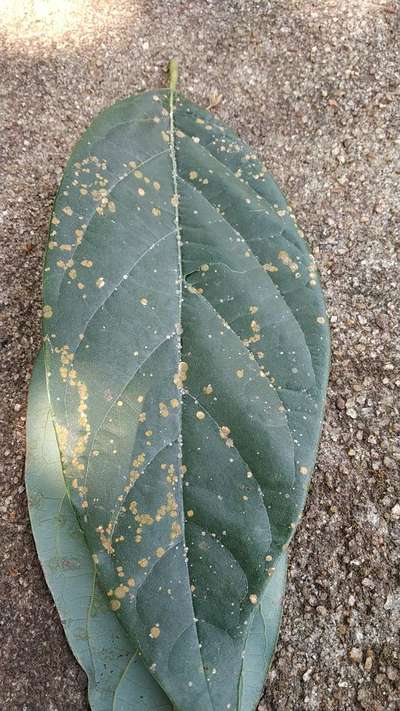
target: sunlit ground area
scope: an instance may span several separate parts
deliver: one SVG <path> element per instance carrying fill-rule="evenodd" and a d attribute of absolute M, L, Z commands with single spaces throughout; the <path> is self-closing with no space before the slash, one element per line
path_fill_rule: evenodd
<path fill-rule="evenodd" d="M 24 46 L 28 52 L 39 52 L 46 48 L 52 49 L 64 47 L 68 51 L 92 42 L 98 42 L 107 35 L 118 36 L 118 31 L 122 32 L 128 27 L 133 28 L 141 15 L 142 2 L 138 0 L 118 4 L 111 2 L 89 2 L 82 0 L 0 0 L 0 9 L 4 31 L 11 45 Z"/>
<path fill-rule="evenodd" d="M 95 1 L 73 0 L 0 0 L 0 9 L 3 28 L 10 39 L 20 43 L 35 40 L 44 45 L 63 40 L 64 36 L 68 35 L 69 40 L 75 45 L 100 38 L 103 33 L 118 27 L 126 27 L 126 23 L 132 24 L 146 12 L 146 5 L 162 5 L 158 3 L 147 3 L 140 0 L 133 0 L 117 3 L 104 0 Z M 391 4 L 383 1 L 372 0 L 322 0 L 319 5 L 302 0 L 296 2 L 289 2 L 288 5 L 303 13 L 306 17 L 331 16 L 333 22 L 341 15 L 360 19 L 386 9 L 389 14 L 392 8 Z M 233 1 L 220 3 L 234 10 L 238 3 Z M 165 2 L 165 8 L 183 5 L 178 2 Z M 262 0 L 256 5 L 268 7 L 272 3 Z M 396 3 L 393 4 L 394 11 Z"/>

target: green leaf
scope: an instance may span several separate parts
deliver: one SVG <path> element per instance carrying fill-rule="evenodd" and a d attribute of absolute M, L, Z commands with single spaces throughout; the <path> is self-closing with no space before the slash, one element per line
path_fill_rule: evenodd
<path fill-rule="evenodd" d="M 316 268 L 288 205 L 265 168 L 228 127 L 171 90 L 144 93 L 110 107 L 95 120 L 71 155 L 54 207 L 44 279 L 45 366 L 48 397 L 58 442 L 70 516 L 74 518 L 84 540 L 86 580 L 94 575 L 101 599 L 108 601 L 107 626 L 112 619 L 132 654 L 140 650 L 141 671 L 153 694 L 153 678 L 178 711 L 244 710 L 255 708 L 277 636 L 286 567 L 286 548 L 301 514 L 318 444 L 328 370 L 328 326 Z M 132 698 L 130 679 L 127 683 L 123 698 Z"/>

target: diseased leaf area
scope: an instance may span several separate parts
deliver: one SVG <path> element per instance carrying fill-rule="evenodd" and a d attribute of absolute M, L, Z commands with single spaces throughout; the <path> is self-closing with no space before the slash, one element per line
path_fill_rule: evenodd
<path fill-rule="evenodd" d="M 52 466 L 70 523 L 65 529 L 53 516 L 51 525 L 63 545 L 80 545 L 79 557 L 88 588 L 83 596 L 89 647 L 83 660 L 74 633 L 67 629 L 70 644 L 89 677 L 90 702 L 94 711 L 116 711 L 154 708 L 184 711 L 247 711 L 256 707 L 277 636 L 286 569 L 286 548 L 301 514 L 318 443 L 328 368 L 328 326 L 316 268 L 290 209 L 267 170 L 244 143 L 213 116 L 169 91 L 148 92 L 114 105 L 95 120 L 74 151 L 66 169 L 53 212 L 44 281 L 44 356 L 48 395 L 62 464 Z M 48 518 L 45 499 L 51 472 L 34 481 L 39 511 L 32 507 L 32 520 L 41 559 L 60 613 L 78 617 L 76 579 L 51 578 L 42 539 Z M 48 403 L 42 373 L 36 391 Z M 56 588 L 62 583 L 71 587 L 61 600 Z M 90 626 L 101 608 L 96 630 Z M 107 660 L 100 674 L 99 655 Z"/>

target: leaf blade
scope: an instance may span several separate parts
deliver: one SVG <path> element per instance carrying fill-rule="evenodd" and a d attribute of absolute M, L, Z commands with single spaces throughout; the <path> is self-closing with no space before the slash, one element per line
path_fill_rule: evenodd
<path fill-rule="evenodd" d="M 89 547 L 96 559 L 97 573 L 126 632 L 141 651 L 146 664 L 177 707 L 198 709 L 234 708 L 242 665 L 241 658 L 255 606 L 269 588 L 270 558 L 278 564 L 301 513 L 318 441 L 326 380 L 328 346 L 325 313 L 313 263 L 279 190 L 244 144 L 216 120 L 179 96 L 175 108 L 173 92 L 147 93 L 115 106 L 94 122 L 70 160 L 55 208 L 53 238 L 45 278 L 46 354 L 49 390 L 68 490 Z M 225 683 L 227 672 L 236 680 L 231 689 Z M 225 580 L 217 579 L 220 570 L 229 570 Z M 181 470 L 182 458 L 190 476 Z"/>

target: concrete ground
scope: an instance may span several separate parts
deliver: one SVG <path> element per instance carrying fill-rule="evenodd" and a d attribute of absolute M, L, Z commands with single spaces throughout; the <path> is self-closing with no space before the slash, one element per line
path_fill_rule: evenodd
<path fill-rule="evenodd" d="M 399 455 L 399 202 L 400 146 L 399 69 L 400 65 L 399 4 L 382 0 L 94 0 L 6 0 L 1 3 L 2 187 L 1 285 L 2 435 L 0 516 L 1 524 L 1 644 L 0 711 L 67 711 L 86 708 L 85 677 L 71 656 L 38 563 L 28 521 L 23 479 L 26 395 L 32 364 L 40 343 L 41 269 L 49 215 L 56 188 L 72 146 L 98 111 L 120 97 L 165 84 L 164 66 L 173 54 L 180 60 L 180 90 L 205 107 L 214 95 L 223 95 L 215 111 L 258 151 L 268 164 L 293 205 L 321 269 L 332 325 L 332 369 L 324 433 L 306 512 L 291 549 L 290 571 L 280 640 L 260 711 L 341 710 L 391 711 L 400 708 L 399 644 L 396 634 L 400 620 L 400 590 L 398 584 L 400 526 Z"/>

